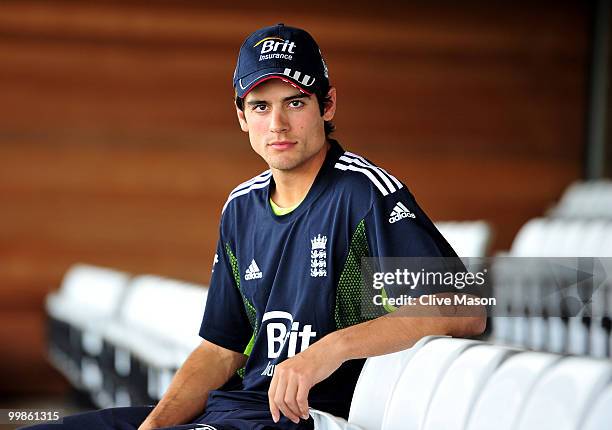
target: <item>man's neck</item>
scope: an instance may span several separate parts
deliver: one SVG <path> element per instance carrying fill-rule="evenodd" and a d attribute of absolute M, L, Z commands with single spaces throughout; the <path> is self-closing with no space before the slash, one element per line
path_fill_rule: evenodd
<path fill-rule="evenodd" d="M 300 166 L 289 171 L 275 169 L 271 169 L 276 186 L 272 193 L 271 197 L 275 204 L 283 208 L 295 206 L 303 200 L 313 184 L 315 179 L 325 160 L 328 151 L 331 145 L 327 142 L 323 150 L 318 153 L 312 158 Z"/>

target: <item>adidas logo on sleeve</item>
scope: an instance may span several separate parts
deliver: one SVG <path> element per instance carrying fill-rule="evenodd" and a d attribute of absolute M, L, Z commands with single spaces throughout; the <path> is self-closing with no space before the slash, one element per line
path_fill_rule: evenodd
<path fill-rule="evenodd" d="M 393 210 L 390 214 L 389 223 L 395 223 L 405 218 L 415 218 L 415 214 L 411 212 L 408 208 L 406 208 L 404 204 L 399 201 L 395 206 Z"/>
<path fill-rule="evenodd" d="M 263 275 L 254 259 L 253 259 L 251 263 L 247 269 L 245 273 L 244 279 L 246 280 L 261 279 Z"/>

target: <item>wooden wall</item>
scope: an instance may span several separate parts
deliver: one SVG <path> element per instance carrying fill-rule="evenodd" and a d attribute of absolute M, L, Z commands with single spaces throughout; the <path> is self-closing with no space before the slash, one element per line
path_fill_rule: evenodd
<path fill-rule="evenodd" d="M 66 387 L 43 361 L 43 301 L 72 263 L 82 261 L 138 273 L 153 273 L 204 283 L 208 281 L 221 206 L 232 187 L 265 168 L 239 130 L 231 102 L 231 78 L 239 45 L 253 29 L 278 22 L 305 27 L 318 39 L 329 65 L 332 82 L 338 88 L 337 136 L 346 148 L 362 153 L 406 182 L 433 219 L 487 219 L 497 230 L 495 248 L 507 248 L 522 223 L 542 213 L 581 172 L 583 155 L 589 38 L 589 9 L 581 2 L 418 1 L 253 3 L 240 0 L 226 6 L 197 1 L 2 1 L 0 5 L 0 349 L 0 395 L 28 392 L 56 392 Z"/>

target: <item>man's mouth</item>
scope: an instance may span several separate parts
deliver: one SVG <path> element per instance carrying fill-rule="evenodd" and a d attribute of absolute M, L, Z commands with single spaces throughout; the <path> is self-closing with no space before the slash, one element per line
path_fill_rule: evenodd
<path fill-rule="evenodd" d="M 283 150 L 288 149 L 292 147 L 297 143 L 293 141 L 284 140 L 280 140 L 278 141 L 274 141 L 269 143 L 268 146 L 272 147 L 274 149 L 279 150 Z"/>

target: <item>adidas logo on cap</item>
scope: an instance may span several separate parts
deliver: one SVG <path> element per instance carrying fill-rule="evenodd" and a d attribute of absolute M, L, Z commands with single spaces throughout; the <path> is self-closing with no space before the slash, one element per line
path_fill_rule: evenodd
<path fill-rule="evenodd" d="M 395 206 L 393 210 L 390 215 L 389 222 L 394 223 L 399 221 L 405 218 L 415 218 L 415 214 L 410 211 L 410 210 L 406 208 L 404 204 L 399 201 Z"/>
<path fill-rule="evenodd" d="M 246 280 L 261 279 L 263 275 L 254 259 L 253 259 L 251 263 L 247 269 L 245 273 L 244 279 Z"/>

